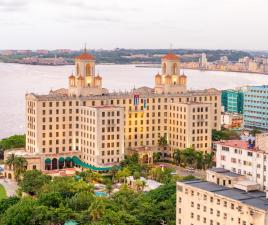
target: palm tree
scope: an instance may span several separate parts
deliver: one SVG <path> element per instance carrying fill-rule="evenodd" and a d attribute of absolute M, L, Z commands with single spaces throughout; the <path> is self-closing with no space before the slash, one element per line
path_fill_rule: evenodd
<path fill-rule="evenodd" d="M 112 182 L 114 183 L 115 178 L 116 174 L 118 171 L 118 167 L 117 166 L 113 166 L 110 171 L 110 173 L 112 177 Z"/>
<path fill-rule="evenodd" d="M 177 148 L 173 154 L 173 158 L 176 164 L 176 165 L 180 165 L 182 156 L 182 152 L 178 149 Z"/>
<path fill-rule="evenodd" d="M 27 169 L 27 160 L 25 158 L 14 155 L 16 154 L 12 154 L 10 155 L 9 155 L 5 163 L 10 167 L 12 167 L 16 181 L 19 181 L 21 176 Z"/>
<path fill-rule="evenodd" d="M 109 195 L 112 193 L 113 187 L 111 183 L 107 183 L 106 186 L 106 190 Z"/>
<path fill-rule="evenodd" d="M 195 165 L 197 169 L 204 169 L 205 165 L 204 155 L 203 152 L 197 151 L 199 152 L 195 152 Z"/>
<path fill-rule="evenodd" d="M 100 199 L 95 199 L 90 206 L 88 210 L 89 210 L 89 214 L 92 219 L 93 222 L 94 220 L 94 222 L 101 218 L 103 216 L 105 208 L 103 201 Z"/>
<path fill-rule="evenodd" d="M 158 145 L 161 147 L 164 147 L 168 145 L 167 137 L 166 134 L 165 135 L 160 137 L 158 141 Z"/>
<path fill-rule="evenodd" d="M 187 148 L 183 150 L 182 154 L 183 162 L 189 166 L 191 166 L 191 168 L 194 164 L 196 159 L 195 156 L 195 150 L 192 148 Z"/>
<path fill-rule="evenodd" d="M 204 155 L 205 169 L 210 168 L 213 166 L 213 153 L 207 153 Z"/>
<path fill-rule="evenodd" d="M 159 152 L 154 152 L 153 155 L 153 161 L 156 162 L 160 161 L 161 157 L 161 153 Z"/>
<path fill-rule="evenodd" d="M 21 176 L 27 169 L 27 165 L 28 163 L 26 159 L 22 157 L 15 157 L 14 162 L 14 175 L 16 180 L 19 181 L 21 177 Z"/>
<path fill-rule="evenodd" d="M 8 165 L 10 168 L 11 170 L 11 167 L 14 167 L 14 161 L 16 156 L 14 155 L 16 154 L 10 154 L 5 162 L 7 166 Z"/>

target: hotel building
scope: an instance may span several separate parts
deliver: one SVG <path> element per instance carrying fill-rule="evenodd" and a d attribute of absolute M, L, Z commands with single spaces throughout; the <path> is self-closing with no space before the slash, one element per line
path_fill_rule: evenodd
<path fill-rule="evenodd" d="M 129 92 L 109 93 L 107 89 L 102 87 L 102 77 L 95 74 L 95 58 L 86 51 L 75 59 L 75 74 L 69 75 L 69 88 L 52 91 L 46 95 L 40 95 L 32 93 L 26 95 L 26 117 L 27 121 L 26 144 L 26 151 L 40 156 L 41 169 L 59 169 L 65 166 L 58 162 L 75 157 L 87 164 L 97 167 L 107 168 L 121 161 L 128 150 L 132 150 L 149 149 L 148 152 L 159 151 L 158 141 L 161 136 L 166 136 L 168 141 L 166 156 L 172 156 L 173 149 L 180 148 L 193 147 L 198 151 L 211 152 L 211 135 L 212 129 L 220 129 L 221 96 L 219 90 L 211 89 L 191 91 L 187 90 L 187 77 L 180 73 L 180 64 L 179 57 L 174 54 L 169 53 L 162 58 L 161 67 L 161 74 L 155 75 L 155 88 L 142 87 Z M 152 159 L 148 159 L 148 155 L 145 155 L 145 162 L 152 162 Z"/>

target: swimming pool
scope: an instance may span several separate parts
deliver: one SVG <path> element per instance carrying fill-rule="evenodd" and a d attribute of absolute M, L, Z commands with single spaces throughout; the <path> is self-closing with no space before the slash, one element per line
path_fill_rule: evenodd
<path fill-rule="evenodd" d="M 105 192 L 99 191 L 95 191 L 95 195 L 98 197 L 106 197 L 109 195 Z"/>

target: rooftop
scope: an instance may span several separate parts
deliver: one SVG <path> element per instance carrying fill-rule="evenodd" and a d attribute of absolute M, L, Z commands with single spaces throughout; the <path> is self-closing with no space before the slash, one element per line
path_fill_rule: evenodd
<path fill-rule="evenodd" d="M 212 168 L 208 170 L 211 171 L 212 171 L 216 173 L 223 174 L 224 176 L 233 177 L 239 177 L 244 175 L 237 174 L 229 171 L 229 170 L 222 168 L 217 167 L 219 168 L 214 167 L 216 168 Z"/>
<path fill-rule="evenodd" d="M 230 188 L 223 186 L 218 185 L 214 183 L 200 180 L 194 180 L 192 181 L 180 182 L 186 185 L 206 191 L 211 192 L 217 195 L 223 196 L 240 202 L 249 206 L 257 208 L 263 210 L 268 210 L 268 200 L 266 197 L 266 193 L 264 192 L 258 191 L 254 191 L 248 192 L 238 189 L 234 188 Z"/>
<path fill-rule="evenodd" d="M 212 96 L 217 95 L 220 93 L 218 89 L 211 88 L 211 89 L 188 91 L 184 93 L 174 93 L 170 94 L 168 93 L 164 94 L 160 94 L 147 92 L 148 93 L 140 92 L 142 93 L 137 92 L 138 88 L 133 92 L 134 91 L 128 92 L 113 92 L 106 94 L 102 95 L 82 96 L 78 97 L 65 95 L 61 94 L 58 94 L 57 91 L 53 91 L 49 94 L 45 95 L 41 95 L 33 93 L 29 93 L 25 95 L 27 96 L 31 95 L 34 99 L 46 101 L 47 100 L 51 101 L 56 100 L 87 100 L 91 99 L 94 100 L 111 99 L 115 98 L 122 99 L 132 98 L 134 94 L 139 94 L 141 98 L 142 97 L 183 97 L 200 96 L 204 95 L 204 93 L 209 96 L 212 95 Z"/>
<path fill-rule="evenodd" d="M 256 150 L 255 148 L 251 149 L 253 148 L 249 148 L 248 143 L 247 141 L 243 140 L 224 140 L 222 141 L 218 141 L 214 143 L 218 144 L 223 145 L 225 146 L 237 148 L 246 149 L 253 151 Z"/>
<path fill-rule="evenodd" d="M 171 60 L 177 60 L 180 58 L 175 54 L 171 53 L 167 53 L 169 54 L 164 55 L 162 59 Z"/>

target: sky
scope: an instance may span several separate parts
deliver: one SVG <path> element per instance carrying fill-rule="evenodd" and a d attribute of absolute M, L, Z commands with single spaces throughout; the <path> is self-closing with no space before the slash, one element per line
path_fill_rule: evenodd
<path fill-rule="evenodd" d="M 169 48 L 170 44 L 175 48 L 222 49 L 268 50 L 268 0 L 0 0 L 0 49 L 57 49 L 61 48 L 76 49 L 81 49 L 85 42 L 90 49 L 136 48 Z"/>

